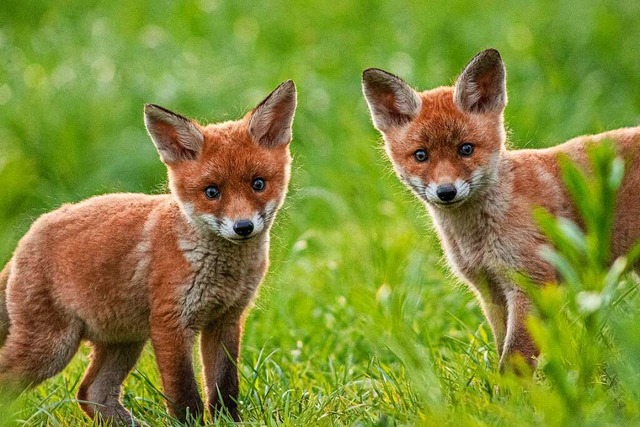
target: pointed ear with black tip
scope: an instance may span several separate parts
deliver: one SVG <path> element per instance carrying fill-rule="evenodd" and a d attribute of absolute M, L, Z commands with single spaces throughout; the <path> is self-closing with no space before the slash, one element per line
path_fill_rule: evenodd
<path fill-rule="evenodd" d="M 204 137 L 196 124 L 191 120 L 157 105 L 151 104 L 145 104 L 144 109 L 144 119 L 146 128 L 163 162 L 169 164 L 187 160 L 193 160 L 197 158 L 203 146 Z"/>
<path fill-rule="evenodd" d="M 291 140 L 292 136 L 292 125 L 297 102 L 297 96 L 295 84 L 292 80 L 288 80 L 280 85 L 252 111 L 249 126 L 249 133 L 255 142 L 265 147 L 270 148 L 280 145 L 288 144 Z"/>
<path fill-rule="evenodd" d="M 499 52 L 493 48 L 481 52 L 474 57 L 465 68 L 455 84 L 454 93 L 454 101 L 458 108 L 465 112 L 474 113 L 503 112 L 507 102 L 506 79 L 506 71 Z"/>
<path fill-rule="evenodd" d="M 371 114 L 374 126 L 381 132 L 385 132 L 394 127 L 402 126 L 414 119 L 420 111 L 422 103 L 421 99 L 417 92 L 397 76 L 376 68 L 371 68 L 364 71 L 362 77 L 363 92 Z"/>

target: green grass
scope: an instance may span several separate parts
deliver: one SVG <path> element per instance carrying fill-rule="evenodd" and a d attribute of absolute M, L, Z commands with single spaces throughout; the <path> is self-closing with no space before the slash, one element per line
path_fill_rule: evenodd
<path fill-rule="evenodd" d="M 541 425 L 637 424 L 640 413 L 640 361 L 637 283 L 624 276 L 614 287 L 615 304 L 602 321 L 604 332 L 591 342 L 606 359 L 596 366 L 597 378 L 573 384 L 582 398 L 579 414 L 559 391 L 558 382 L 542 373 L 533 381 L 501 377 L 489 329 L 470 293 L 456 282 L 443 263 L 441 250 L 424 209 L 393 176 L 372 125 L 359 87 L 362 69 L 379 67 L 398 74 L 420 89 L 451 83 L 469 59 L 483 47 L 499 48 L 508 69 L 509 104 L 506 113 L 513 147 L 550 146 L 577 135 L 640 123 L 640 3 L 636 1 L 525 1 L 497 2 L 339 1 L 291 1 L 251 2 L 218 0 L 78 2 L 63 1 L 5 0 L 0 6 L 0 262 L 4 262 L 35 217 L 64 203 L 112 191 L 159 192 L 164 188 L 165 171 L 142 125 L 142 103 L 155 102 L 204 122 L 236 118 L 251 108 L 283 80 L 294 78 L 299 88 L 299 105 L 294 124 L 294 170 L 289 198 L 272 234 L 272 267 L 246 326 L 241 364 L 241 412 L 248 425 Z M 63 373 L 25 395 L 17 417 L 27 425 L 91 425 L 73 400 L 89 355 L 85 347 Z M 125 386 L 125 404 L 150 425 L 173 425 L 165 410 L 152 351 L 148 348 Z M 565 366 L 560 376 L 570 382 L 580 373 Z M 581 348 L 580 334 L 564 345 Z"/>

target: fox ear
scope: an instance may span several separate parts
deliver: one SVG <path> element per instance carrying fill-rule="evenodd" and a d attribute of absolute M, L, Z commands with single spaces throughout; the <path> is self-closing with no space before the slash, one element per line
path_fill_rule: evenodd
<path fill-rule="evenodd" d="M 297 102 L 297 96 L 295 84 L 292 80 L 288 80 L 280 85 L 252 111 L 249 123 L 249 133 L 256 143 L 269 148 L 290 143 L 292 136 L 292 124 Z"/>
<path fill-rule="evenodd" d="M 151 104 L 145 104 L 144 109 L 144 119 L 146 128 L 163 162 L 168 164 L 186 160 L 192 160 L 196 159 L 202 148 L 204 137 L 198 127 L 193 121 L 157 105 Z"/>
<path fill-rule="evenodd" d="M 364 71 L 362 78 L 363 92 L 371 114 L 374 126 L 380 131 L 384 132 L 394 127 L 403 125 L 414 119 L 419 113 L 422 103 L 418 93 L 407 84 L 403 80 L 396 76 L 379 69 L 371 68 Z"/>
<path fill-rule="evenodd" d="M 471 60 L 457 80 L 454 90 L 454 102 L 461 110 L 472 113 L 501 112 L 505 107 L 507 102 L 506 81 L 506 71 L 499 52 L 494 49 L 488 49 L 479 53 Z"/>

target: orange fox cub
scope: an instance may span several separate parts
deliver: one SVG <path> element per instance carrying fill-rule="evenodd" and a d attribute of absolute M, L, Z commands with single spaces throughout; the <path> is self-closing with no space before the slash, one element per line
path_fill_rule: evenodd
<path fill-rule="evenodd" d="M 245 312 L 267 270 L 270 227 L 285 198 L 290 172 L 290 151 L 291 129 L 296 103 L 296 90 L 292 81 L 284 82 L 242 119 L 204 126 L 156 105 L 145 105 L 144 116 L 146 128 L 168 170 L 171 195 L 116 194 L 94 197 L 77 204 L 67 205 L 38 219 L 19 243 L 14 255 L 0 275 L 0 340 L 4 342 L 0 354 L 0 390 L 14 392 L 37 384 L 61 371 L 75 354 L 82 339 L 92 343 L 91 362 L 78 391 L 79 404 L 87 414 L 102 421 L 129 424 L 135 422 L 119 401 L 122 382 L 135 364 L 148 337 L 152 341 L 170 414 L 181 420 L 201 417 L 204 409 L 193 370 L 192 351 L 195 336 L 199 333 L 207 404 L 213 415 L 223 409 L 238 421 L 237 403 L 238 387 L 237 363 Z"/>
<path fill-rule="evenodd" d="M 585 146 L 604 139 L 612 139 L 619 153 L 626 161 L 628 170 L 618 195 L 613 240 L 613 258 L 623 255 L 640 236 L 640 128 L 624 128 L 596 135 L 576 138 L 554 148 L 533 150 L 507 150 L 503 114 L 507 101 L 505 70 L 500 54 L 495 50 L 485 50 L 472 59 L 452 87 L 442 87 L 418 93 L 398 77 L 378 69 L 369 69 L 363 72 L 363 89 L 375 126 L 383 136 L 386 150 L 399 177 L 427 206 L 451 267 L 475 292 L 493 332 L 500 359 L 500 367 L 517 366 L 516 359 L 522 358 L 534 368 L 539 351 L 525 327 L 525 321 L 531 305 L 525 293 L 508 279 L 513 271 L 525 272 L 539 285 L 556 282 L 556 271 L 540 256 L 539 247 L 546 241 L 532 218 L 532 210 L 539 205 L 552 213 L 579 222 L 576 211 L 566 192 L 559 172 L 558 155 L 564 153 L 583 166 L 587 165 Z"/>

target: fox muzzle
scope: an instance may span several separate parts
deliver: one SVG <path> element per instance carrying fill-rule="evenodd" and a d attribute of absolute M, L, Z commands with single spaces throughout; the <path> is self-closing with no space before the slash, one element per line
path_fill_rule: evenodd
<path fill-rule="evenodd" d="M 233 228 L 234 232 L 238 235 L 244 237 L 248 236 L 252 233 L 254 229 L 254 225 L 252 221 L 242 219 L 244 220 L 239 220 L 234 223 Z"/>
<path fill-rule="evenodd" d="M 457 192 L 456 187 L 452 184 L 442 184 L 437 187 L 436 194 L 441 201 L 445 202 L 449 202 L 453 200 L 456 196 Z"/>

